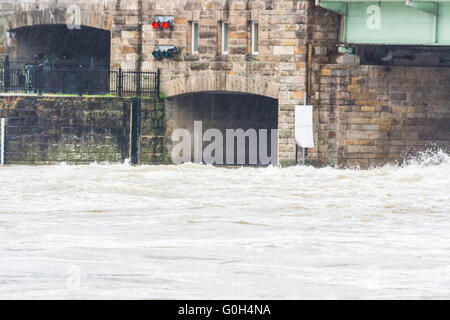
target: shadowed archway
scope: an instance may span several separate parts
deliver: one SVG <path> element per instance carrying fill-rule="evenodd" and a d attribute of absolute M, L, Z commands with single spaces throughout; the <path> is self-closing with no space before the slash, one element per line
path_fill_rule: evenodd
<path fill-rule="evenodd" d="M 194 122 L 201 123 L 201 135 L 205 138 L 205 133 L 211 128 L 220 133 L 223 138 L 223 152 L 222 161 L 209 161 L 203 156 L 203 163 L 219 165 L 267 165 L 267 158 L 271 158 L 271 164 L 277 165 L 278 147 L 277 137 L 278 119 L 278 100 L 259 95 L 231 92 L 201 92 L 171 97 L 166 100 L 167 118 L 171 133 L 183 128 L 189 132 L 193 140 L 196 133 Z M 231 129 L 236 133 L 240 128 L 242 133 L 249 133 L 245 137 L 245 143 L 239 147 L 239 138 L 229 139 L 228 133 Z M 197 162 L 195 158 L 195 143 L 192 139 L 190 161 Z M 202 144 L 202 151 L 205 151 L 207 146 L 216 139 L 206 140 Z M 256 157 L 252 157 L 252 152 L 256 153 Z M 253 137 L 250 135 L 254 132 Z"/>
<path fill-rule="evenodd" d="M 101 61 L 103 65 L 109 65 L 110 57 L 111 36 L 110 31 L 84 26 L 79 29 L 70 29 L 65 25 L 36 25 L 38 26 L 24 27 L 12 30 L 15 36 L 17 43 L 16 56 L 20 58 L 32 58 L 36 57 L 41 59 L 45 57 L 49 57 L 64 60 L 78 60 L 82 58 L 93 58 L 98 61 Z"/>

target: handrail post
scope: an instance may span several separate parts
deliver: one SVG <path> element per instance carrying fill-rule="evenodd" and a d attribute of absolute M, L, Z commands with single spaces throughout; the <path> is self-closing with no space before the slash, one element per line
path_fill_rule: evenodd
<path fill-rule="evenodd" d="M 156 93 L 158 99 L 160 96 L 160 70 L 158 67 L 157 71 L 156 76 L 155 82 L 156 80 Z"/>
<path fill-rule="evenodd" d="M 82 66 L 80 63 L 79 68 L 79 96 L 83 96 L 83 83 L 82 70 Z"/>
<path fill-rule="evenodd" d="M 122 97 L 123 83 L 123 72 L 121 67 L 120 66 L 118 73 L 118 79 L 117 88 L 118 96 L 121 97 Z"/>
<path fill-rule="evenodd" d="M 41 64 L 39 64 L 37 68 L 37 90 L 38 95 L 42 95 L 42 89 L 43 73 L 43 69 Z"/>
<path fill-rule="evenodd" d="M 137 70 L 135 74 L 135 85 L 136 97 L 140 97 L 141 95 L 141 70 Z"/>
<path fill-rule="evenodd" d="M 10 85 L 10 68 L 9 55 L 6 55 L 4 62 L 3 74 L 4 78 L 3 80 L 4 84 L 4 88 L 5 92 L 8 92 L 8 89 Z"/>
<path fill-rule="evenodd" d="M 33 58 L 33 65 L 31 83 L 32 92 L 41 95 L 41 65 L 39 62 L 38 57 L 36 54 Z"/>

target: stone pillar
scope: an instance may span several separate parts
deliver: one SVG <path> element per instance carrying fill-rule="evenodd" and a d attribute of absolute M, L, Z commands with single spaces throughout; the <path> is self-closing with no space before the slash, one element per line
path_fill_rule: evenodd
<path fill-rule="evenodd" d="M 278 155 L 280 164 L 284 166 L 296 164 L 296 145 L 294 128 L 295 124 L 295 105 L 304 103 L 306 88 L 306 42 L 309 1 L 294 1 L 290 2 L 278 1 L 273 1 L 270 6 L 280 14 L 271 14 L 269 17 L 269 38 L 271 42 L 271 53 L 275 58 L 278 63 L 276 67 L 278 72 L 278 79 L 280 85 L 279 100 L 279 113 L 278 130 L 279 128 L 278 145 L 279 151 Z"/>
<path fill-rule="evenodd" d="M 114 13 L 112 30 L 111 51 L 111 64 L 126 70 L 132 70 L 136 69 L 138 59 L 139 35 L 139 0 L 130 0 L 128 1 L 123 1 L 117 2 Z"/>
<path fill-rule="evenodd" d="M 311 3 L 308 16 L 308 41 L 311 45 L 312 49 L 312 56 L 309 76 L 311 92 L 309 103 L 313 105 L 314 109 L 314 130 L 315 149 L 308 149 L 307 156 L 307 161 L 317 165 L 332 165 L 337 164 L 337 155 L 338 149 L 337 144 L 337 111 L 334 104 L 337 98 L 336 91 L 339 85 L 328 80 L 331 75 L 331 71 L 326 68 L 320 68 L 324 64 L 334 63 L 337 52 L 337 45 L 339 36 L 340 16 L 330 11 L 326 10 Z"/>

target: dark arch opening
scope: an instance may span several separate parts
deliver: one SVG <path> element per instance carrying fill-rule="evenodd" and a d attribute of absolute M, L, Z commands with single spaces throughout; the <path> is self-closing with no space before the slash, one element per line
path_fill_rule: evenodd
<path fill-rule="evenodd" d="M 261 154 L 271 158 L 271 164 L 276 166 L 278 151 L 277 132 L 271 129 L 278 129 L 278 100 L 264 96 L 242 93 L 212 92 L 202 92 L 168 98 L 166 102 L 167 118 L 173 131 L 180 129 L 185 129 L 189 131 L 192 138 L 191 161 L 195 163 L 194 121 L 202 121 L 202 136 L 209 129 L 218 129 L 223 135 L 223 163 L 211 162 L 203 158 L 203 163 L 219 165 L 268 165 Z M 232 141 L 227 138 L 227 129 L 236 130 L 241 129 L 245 132 L 250 129 L 256 133 L 257 141 L 252 140 L 249 136 L 245 136 L 245 147 L 239 150 L 239 138 L 234 138 L 233 142 L 234 146 L 233 151 L 234 155 L 228 155 L 227 145 Z M 256 164 L 252 159 L 251 154 L 255 146 L 250 143 L 256 144 Z M 266 149 L 261 148 L 262 138 L 265 133 L 266 128 Z M 239 161 L 239 155 L 245 149 L 245 162 Z M 202 148 L 203 152 L 211 141 L 202 141 Z M 233 159 L 232 164 L 226 158 Z"/>
<path fill-rule="evenodd" d="M 16 56 L 22 58 L 40 58 L 49 57 L 64 60 L 79 60 L 94 59 L 96 64 L 107 65 L 109 66 L 110 60 L 111 35 L 110 31 L 83 26 L 79 29 L 70 29 L 65 25 L 38 25 L 29 27 L 23 27 L 11 30 L 14 34 L 17 42 Z"/>

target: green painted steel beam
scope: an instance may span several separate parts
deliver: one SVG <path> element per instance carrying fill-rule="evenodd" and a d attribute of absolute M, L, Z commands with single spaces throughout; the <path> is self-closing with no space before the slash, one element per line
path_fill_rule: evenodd
<path fill-rule="evenodd" d="M 343 2 L 332 2 L 326 1 L 316 0 L 316 6 L 319 6 L 323 8 L 337 13 L 345 16 L 347 12 L 347 3 Z"/>
<path fill-rule="evenodd" d="M 341 34 L 341 42 L 351 45 L 356 44 L 410 45 L 433 45 L 450 46 L 450 0 L 367 0 L 316 0 L 316 5 L 337 13 L 341 15 L 343 20 Z"/>
<path fill-rule="evenodd" d="M 438 9 L 438 3 L 434 2 L 423 2 L 425 1 L 420 2 L 416 1 L 406 0 L 406 6 L 420 10 L 430 13 L 434 15 L 437 15 Z"/>

